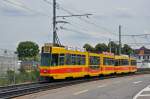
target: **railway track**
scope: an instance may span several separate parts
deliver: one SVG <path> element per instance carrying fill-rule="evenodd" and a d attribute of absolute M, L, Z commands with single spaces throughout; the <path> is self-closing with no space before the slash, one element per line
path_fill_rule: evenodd
<path fill-rule="evenodd" d="M 64 81 L 60 81 L 62 82 L 58 81 L 49 83 L 37 83 L 25 84 L 12 86 L 4 87 L 0 87 L 0 99 L 9 99 L 11 98 L 20 96 L 34 93 L 42 91 L 47 90 L 58 88 L 71 85 L 77 84 L 85 82 L 94 81 L 102 79 L 114 78 L 119 77 L 127 76 L 131 76 L 131 74 L 130 74 L 126 75 L 112 76 L 101 77 L 100 79 L 99 77 L 89 78 L 79 79 Z M 136 74 L 132 74 L 133 75 L 138 75 L 138 73 Z"/>
<path fill-rule="evenodd" d="M 19 96 L 30 94 L 37 92 L 43 91 L 46 90 L 53 89 L 66 86 L 80 83 L 90 81 L 97 80 L 95 79 L 78 79 L 76 80 L 64 81 L 58 82 L 58 81 L 50 83 L 38 83 L 25 85 L 15 86 L 13 88 L 13 86 L 6 88 L 8 87 L 2 88 L 0 90 L 0 99 L 2 98 L 3 99 L 8 99 Z"/>

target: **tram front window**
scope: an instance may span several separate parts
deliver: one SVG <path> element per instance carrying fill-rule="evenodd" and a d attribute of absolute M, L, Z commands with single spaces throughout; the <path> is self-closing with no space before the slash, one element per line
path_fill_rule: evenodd
<path fill-rule="evenodd" d="M 51 60 L 51 54 L 47 53 L 42 53 L 41 56 L 41 66 L 50 66 Z"/>
<path fill-rule="evenodd" d="M 41 66 L 57 66 L 58 64 L 58 54 L 42 53 L 41 56 Z"/>

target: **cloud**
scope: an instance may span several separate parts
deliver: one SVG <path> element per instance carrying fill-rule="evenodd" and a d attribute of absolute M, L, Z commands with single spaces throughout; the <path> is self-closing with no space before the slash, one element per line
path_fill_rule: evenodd
<path fill-rule="evenodd" d="M 25 16 L 27 13 L 21 10 L 15 9 L 17 8 L 7 7 L 0 7 L 0 11 L 1 15 L 8 16 Z"/>
<path fill-rule="evenodd" d="M 24 4 L 26 3 L 22 1 L 22 2 L 18 0 L 2 0 L 0 3 L 1 3 L 0 6 L 1 10 L 0 8 L 0 12 L 4 15 L 9 16 L 33 16 L 42 15 L 46 16 L 47 15 L 42 12 L 40 12 L 36 10 L 32 9 Z"/>
<path fill-rule="evenodd" d="M 4 14 L 7 16 L 24 16 L 25 14 L 19 11 L 14 10 L 12 9 L 13 10 L 7 9 L 3 9 L 2 12 Z"/>
<path fill-rule="evenodd" d="M 2 0 L 1 3 L 1 7 L 0 11 L 5 15 L 16 15 L 14 16 L 20 15 L 18 16 L 22 15 L 26 15 L 27 14 L 27 10 L 24 8 L 20 6 L 24 6 L 22 4 L 13 0 L 9 1 L 11 0 Z"/>
<path fill-rule="evenodd" d="M 123 11 L 128 11 L 129 9 L 130 8 L 123 7 L 120 7 L 116 8 L 116 10 Z"/>
<path fill-rule="evenodd" d="M 133 18 L 135 15 L 134 11 L 133 11 L 129 8 L 123 7 L 119 7 L 118 9 L 117 7 L 113 13 L 113 16 L 121 18 Z"/>
<path fill-rule="evenodd" d="M 103 18 L 107 17 L 107 14 L 105 13 L 94 13 L 92 17 L 97 18 Z"/>
<path fill-rule="evenodd" d="M 117 7 L 119 8 L 112 9 L 111 12 L 100 13 L 98 14 L 94 14 L 93 18 L 98 19 L 103 19 L 101 20 L 105 19 L 109 19 L 113 17 L 114 18 L 132 18 L 136 16 L 135 12 L 130 9 L 131 8 L 121 7 Z"/>

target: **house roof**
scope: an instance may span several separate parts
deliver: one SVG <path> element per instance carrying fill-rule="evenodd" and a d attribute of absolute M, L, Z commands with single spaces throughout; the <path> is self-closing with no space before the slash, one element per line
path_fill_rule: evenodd
<path fill-rule="evenodd" d="M 150 54 L 150 49 L 149 49 L 144 46 L 143 46 L 140 48 L 135 50 L 137 54 L 143 55 L 146 54 Z"/>

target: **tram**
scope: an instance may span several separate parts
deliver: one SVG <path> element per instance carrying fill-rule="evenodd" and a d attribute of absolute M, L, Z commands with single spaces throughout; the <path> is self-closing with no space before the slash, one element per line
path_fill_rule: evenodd
<path fill-rule="evenodd" d="M 106 52 L 102 53 L 94 53 L 88 52 L 83 50 L 71 49 L 65 47 L 61 47 L 53 46 L 49 44 L 45 44 L 42 48 L 41 56 L 40 75 L 42 77 L 44 77 L 48 79 L 63 79 L 72 78 L 87 77 L 87 76 L 91 77 L 95 76 L 116 74 L 131 73 L 131 72 L 133 73 L 137 71 L 136 64 L 136 60 L 126 55 L 115 55 L 111 53 Z"/>

